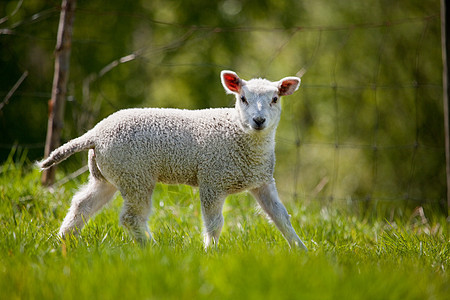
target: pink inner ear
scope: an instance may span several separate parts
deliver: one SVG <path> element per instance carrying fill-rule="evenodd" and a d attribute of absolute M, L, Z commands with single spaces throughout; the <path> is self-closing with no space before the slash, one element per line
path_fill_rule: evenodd
<path fill-rule="evenodd" d="M 294 85 L 295 87 L 298 83 L 297 81 L 293 80 L 284 80 L 279 87 L 279 94 L 282 95 L 288 95 L 293 93 L 294 91 L 292 90 Z"/>
<path fill-rule="evenodd" d="M 229 90 L 235 92 L 239 92 L 240 90 L 240 83 L 239 78 L 232 74 L 224 74 L 223 77 L 226 85 Z"/>

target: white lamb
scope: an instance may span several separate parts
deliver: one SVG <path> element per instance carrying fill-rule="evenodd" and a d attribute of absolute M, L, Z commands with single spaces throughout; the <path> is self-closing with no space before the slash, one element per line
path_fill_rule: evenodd
<path fill-rule="evenodd" d="M 121 110 L 107 117 L 82 136 L 74 139 L 55 150 L 44 160 L 37 164 L 43 170 L 60 162 L 76 152 L 89 149 L 90 182 L 74 195 L 69 211 L 62 224 L 59 233 L 62 238 L 70 234 L 76 234 L 90 217 L 112 199 L 117 189 L 121 192 L 124 202 L 120 218 L 122 225 L 128 229 L 140 243 L 144 243 L 153 239 L 147 223 L 151 208 L 151 195 L 156 183 L 161 182 L 169 184 L 186 184 L 199 187 L 205 234 L 204 242 L 206 248 L 218 242 L 223 224 L 222 208 L 227 195 L 248 190 L 254 195 L 260 205 L 276 225 L 291 246 L 307 250 L 291 225 L 287 211 L 279 199 L 273 176 L 275 161 L 275 134 L 281 112 L 280 97 L 291 94 L 298 89 L 301 80 L 296 77 L 287 77 L 277 82 L 262 79 L 242 80 L 233 71 L 221 71 L 221 81 L 226 91 L 236 95 L 235 108 L 226 108 L 195 110 L 163 109 L 151 108 Z"/>

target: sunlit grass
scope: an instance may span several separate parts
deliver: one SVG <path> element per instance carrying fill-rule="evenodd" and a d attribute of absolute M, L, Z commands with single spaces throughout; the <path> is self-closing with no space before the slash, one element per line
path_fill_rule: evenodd
<path fill-rule="evenodd" d="M 9 162 L 0 168 L 0 294 L 2 299 L 114 299 L 125 298 L 150 299 L 154 298 L 185 299 L 207 298 L 264 299 L 446 299 L 450 293 L 449 271 L 450 257 L 448 226 L 444 217 L 435 216 L 432 222 L 420 215 L 407 219 L 388 222 L 380 218 L 365 218 L 350 214 L 344 209 L 291 202 L 286 203 L 294 226 L 310 250 L 308 254 L 289 250 L 287 243 L 273 225 L 269 223 L 248 194 L 231 196 L 224 207 L 225 225 L 220 244 L 206 253 L 202 244 L 202 228 L 198 192 L 190 187 L 158 185 L 154 195 L 154 211 L 149 223 L 158 245 L 140 248 L 117 222 L 122 200 L 118 195 L 111 204 L 86 225 L 80 236 L 62 243 L 56 234 L 76 187 L 85 180 L 85 176 L 71 181 L 52 192 L 40 186 L 39 173 L 23 163 Z"/>

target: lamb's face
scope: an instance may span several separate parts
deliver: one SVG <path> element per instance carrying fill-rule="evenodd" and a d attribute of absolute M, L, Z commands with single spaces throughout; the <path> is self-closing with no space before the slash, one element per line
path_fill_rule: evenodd
<path fill-rule="evenodd" d="M 300 82 L 300 78 L 294 77 L 287 77 L 277 82 L 273 82 L 263 79 L 253 79 L 248 82 L 239 78 L 234 72 L 228 71 L 222 71 L 221 76 L 222 84 L 227 92 L 235 94 L 236 98 L 236 107 L 241 123 L 245 130 L 259 132 L 276 128 L 279 121 L 281 112 L 280 97 L 285 95 L 289 95 L 298 89 Z"/>
<path fill-rule="evenodd" d="M 271 129 L 276 127 L 280 118 L 281 108 L 277 86 L 272 82 L 262 79 L 254 79 L 247 82 L 244 81 L 239 94 L 236 94 L 236 106 L 241 122 L 246 129 L 257 131 L 261 131 L 265 129 Z"/>

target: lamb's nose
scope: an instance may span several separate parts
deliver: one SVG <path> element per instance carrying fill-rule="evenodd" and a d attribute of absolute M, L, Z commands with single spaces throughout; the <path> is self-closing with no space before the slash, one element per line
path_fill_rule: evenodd
<path fill-rule="evenodd" d="M 266 119 L 262 117 L 254 117 L 253 120 L 254 121 L 256 125 L 260 126 L 264 123 Z"/>

